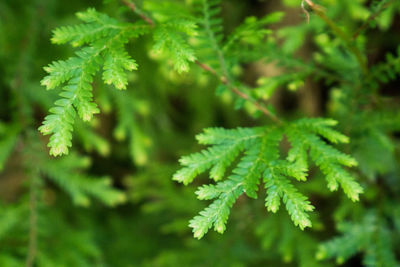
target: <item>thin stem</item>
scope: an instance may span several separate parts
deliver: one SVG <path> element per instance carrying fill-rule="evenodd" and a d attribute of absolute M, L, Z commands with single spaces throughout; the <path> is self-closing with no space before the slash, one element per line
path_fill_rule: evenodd
<path fill-rule="evenodd" d="M 195 63 L 204 70 L 219 78 L 222 83 L 228 86 L 229 89 L 235 94 L 241 98 L 250 102 L 260 111 L 276 123 L 281 124 L 282 122 L 278 117 L 270 112 L 267 108 L 263 106 L 250 96 L 240 90 L 229 81 L 228 72 L 226 66 L 224 57 L 220 49 L 217 49 L 218 53 L 218 56 L 224 75 L 220 76 L 214 69 L 207 65 L 196 60 Z M 122 0 L 122 3 L 132 10 L 133 12 L 137 14 L 145 21 L 152 26 L 155 25 L 154 21 L 145 15 L 137 9 L 136 5 L 128 0 Z"/>
<path fill-rule="evenodd" d="M 132 11 L 138 15 L 145 21 L 152 26 L 154 26 L 155 25 L 153 20 L 147 16 L 142 12 L 138 9 L 134 3 L 128 0 L 122 0 L 122 3 L 126 6 Z"/>
<path fill-rule="evenodd" d="M 307 23 L 309 23 L 310 19 L 310 15 L 308 11 L 306 9 L 304 4 L 305 0 L 302 0 L 301 4 L 301 8 L 304 14 L 306 15 Z"/>
<path fill-rule="evenodd" d="M 311 0 L 305 0 L 306 2 L 311 8 L 321 19 L 327 23 L 327 24 L 338 37 L 343 40 L 346 45 L 350 51 L 354 54 L 359 64 L 364 75 L 368 73 L 367 61 L 366 60 L 363 56 L 360 50 L 354 44 L 353 39 L 346 34 L 341 28 L 336 25 L 337 24 L 327 16 L 323 7 L 313 3 Z"/>
<path fill-rule="evenodd" d="M 37 216 L 38 218 L 37 211 L 37 199 L 38 183 L 37 179 L 36 174 L 34 174 L 31 181 L 30 186 L 30 202 L 29 233 L 29 239 L 28 252 L 26 260 L 26 267 L 31 267 L 34 265 L 37 249 Z"/>
<path fill-rule="evenodd" d="M 377 16 L 378 16 L 394 2 L 394 0 L 389 0 L 386 4 L 382 5 L 378 10 L 369 16 L 369 17 L 358 30 L 354 33 L 353 38 L 353 40 L 357 39 L 358 36 L 367 28 L 371 21 L 375 20 Z"/>
<path fill-rule="evenodd" d="M 204 70 L 219 78 L 222 83 L 228 86 L 229 89 L 235 94 L 241 98 L 246 100 L 250 102 L 260 111 L 275 122 L 279 124 L 283 123 L 282 122 L 277 116 L 271 113 L 268 109 L 263 106 L 250 96 L 247 94 L 239 90 L 237 87 L 233 86 L 225 76 L 219 76 L 217 72 L 209 66 L 205 64 L 198 61 L 194 62 Z"/>

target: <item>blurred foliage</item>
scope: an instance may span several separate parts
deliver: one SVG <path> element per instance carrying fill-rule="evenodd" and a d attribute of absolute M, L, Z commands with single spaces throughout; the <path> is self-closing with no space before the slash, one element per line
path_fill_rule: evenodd
<path fill-rule="evenodd" d="M 313 7 L 300 0 L 268 1 L 171 0 L 105 1 L 4 0 L 0 4 L 0 266 L 335 266 L 400 266 L 400 181 L 399 148 L 400 120 L 398 87 L 400 71 L 399 2 L 390 0 L 375 1 L 315 0 Z M 200 153 L 194 139 L 210 147 Z M 209 185 L 204 174 L 209 168 L 212 180 Z M 182 186 L 171 179 L 189 184 L 198 176 L 193 185 Z M 207 206 L 198 199 L 215 200 Z M 278 210 L 281 200 L 288 211 Z M 331 193 L 340 185 L 344 192 Z M 213 231 L 203 235 L 213 226 L 220 234 Z M 50 139 L 38 132 L 39 127 L 43 133 L 51 135 Z M 257 199 L 257 195 L 266 195 L 266 199 Z M 56 158 L 51 155 L 69 154 Z"/>

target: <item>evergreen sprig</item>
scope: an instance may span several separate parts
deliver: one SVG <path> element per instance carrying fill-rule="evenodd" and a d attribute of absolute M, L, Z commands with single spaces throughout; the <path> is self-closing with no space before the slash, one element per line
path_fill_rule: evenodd
<path fill-rule="evenodd" d="M 400 263 L 396 260 L 394 245 L 394 238 L 390 235 L 390 231 L 388 224 L 374 211 L 368 210 L 361 222 L 344 222 L 338 225 L 338 229 L 341 235 L 331 240 L 321 244 L 317 252 L 316 257 L 320 260 L 324 259 L 335 258 L 338 264 L 342 264 L 357 253 L 360 252 L 364 253 L 363 264 L 366 266 L 399 266 Z"/>
<path fill-rule="evenodd" d="M 82 157 L 75 154 L 71 154 L 67 156 L 50 162 L 41 161 L 42 163 L 39 167 L 41 172 L 47 176 L 52 181 L 69 194 L 76 205 L 87 206 L 90 204 L 90 197 L 94 197 L 110 207 L 124 202 L 126 198 L 123 192 L 116 189 L 112 188 L 111 179 L 108 177 L 99 177 L 86 174 L 82 171 L 90 166 L 90 159 L 86 157 Z M 62 169 L 62 172 L 58 171 Z"/>
<path fill-rule="evenodd" d="M 154 2 L 149 1 L 144 4 L 146 9 L 152 12 L 156 22 L 152 33 L 154 41 L 153 50 L 156 53 L 161 53 L 168 57 L 173 64 L 175 70 L 180 73 L 189 71 L 189 64 L 197 59 L 195 52 L 189 44 L 189 38 L 197 35 L 197 27 L 196 20 L 188 14 L 188 12 L 179 5 L 171 1 L 166 1 L 154 3 Z"/>
<path fill-rule="evenodd" d="M 372 87 L 374 89 L 378 88 L 379 84 L 382 83 L 384 84 L 397 78 L 400 74 L 400 47 L 398 47 L 396 53 L 397 54 L 386 53 L 386 60 L 375 65 L 371 68 L 371 72 L 365 85 Z"/>
<path fill-rule="evenodd" d="M 16 144 L 18 139 L 18 135 L 20 130 L 18 126 L 16 125 L 10 124 L 12 125 L 0 123 L 0 171 L 2 171 L 8 158 Z"/>
<path fill-rule="evenodd" d="M 198 25 L 199 23 L 198 35 L 196 36 L 197 42 L 196 48 L 199 52 L 202 62 L 203 62 L 209 65 L 213 68 L 223 73 L 224 71 L 224 67 L 221 61 L 223 61 L 224 57 L 223 50 L 221 49 L 223 42 L 224 36 L 222 22 L 223 22 L 219 15 L 221 11 L 221 0 L 199 0 L 195 2 L 197 10 L 198 16 Z"/>
<path fill-rule="evenodd" d="M 58 44 L 71 43 L 73 47 L 86 45 L 76 52 L 76 56 L 64 61 L 55 61 L 44 69 L 49 74 L 40 82 L 49 90 L 54 89 L 65 83 L 60 98 L 50 110 L 51 115 L 48 115 L 39 130 L 46 135 L 51 135 L 49 143 L 50 154 L 54 156 L 68 154 L 68 149 L 71 145 L 73 127 L 76 114 L 84 121 L 90 121 L 95 114 L 100 113 L 97 104 L 93 102 L 92 82 L 95 74 L 103 67 L 103 79 L 106 84 L 112 84 L 118 89 L 125 89 L 128 82 L 126 71 L 131 71 L 137 68 L 135 60 L 131 58 L 125 50 L 124 45 L 129 39 L 137 37 L 147 32 L 148 26 L 141 23 L 134 24 L 122 23 L 92 9 L 89 9 L 85 12 L 77 13 L 77 17 L 85 23 L 83 24 L 58 28 L 54 31 L 52 42 Z"/>
<path fill-rule="evenodd" d="M 244 194 L 252 198 L 257 198 L 260 181 L 262 176 L 267 193 L 265 204 L 269 212 L 278 212 L 282 200 L 295 225 L 302 229 L 312 226 L 308 213 L 314 209 L 306 196 L 301 193 L 291 182 L 290 178 L 300 181 L 306 181 L 309 170 L 309 156 L 325 176 L 331 191 L 337 190 L 340 185 L 347 196 L 353 201 L 357 201 L 363 190 L 350 173 L 342 167 L 353 167 L 358 163 L 351 157 L 334 148 L 330 143 L 348 143 L 348 138 L 331 127 L 337 124 L 335 120 L 319 118 L 315 119 L 302 119 L 282 126 L 254 128 L 241 128 L 230 130 L 219 128 L 206 129 L 204 133 L 196 136 L 200 144 L 210 145 L 209 149 L 181 158 L 180 162 L 184 167 L 173 175 L 174 180 L 187 184 L 193 181 L 195 177 L 210 169 L 210 178 L 218 181 L 223 178 L 227 168 L 240 156 L 240 159 L 232 172 L 225 181 L 221 181 L 214 185 L 203 185 L 197 192 L 198 198 L 204 200 L 215 199 L 213 203 L 190 221 L 195 237 L 200 238 L 212 227 L 219 233 L 224 232 L 230 211 L 230 209 L 240 195 Z M 286 159 L 281 159 L 280 152 L 280 144 L 285 134 L 291 145 Z"/>

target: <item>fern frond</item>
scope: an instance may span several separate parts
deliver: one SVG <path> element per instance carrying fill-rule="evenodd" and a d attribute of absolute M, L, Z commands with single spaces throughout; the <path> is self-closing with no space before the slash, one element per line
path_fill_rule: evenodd
<path fill-rule="evenodd" d="M 260 136 L 259 133 L 260 129 L 241 128 L 233 130 L 227 130 L 219 128 L 209 128 L 204 131 L 204 133 L 196 136 L 200 143 L 205 143 L 209 144 L 214 143 L 215 145 L 210 148 L 199 153 L 193 154 L 189 156 L 183 157 L 180 159 L 180 163 L 185 167 L 174 174 L 173 179 L 186 185 L 192 182 L 195 177 L 200 174 L 211 168 L 210 177 L 216 181 L 222 179 L 226 169 L 246 146 Z M 220 134 L 216 136 L 212 135 L 215 133 Z"/>
<path fill-rule="evenodd" d="M 255 231 L 261 242 L 264 251 L 267 252 L 275 248 L 285 262 L 297 262 L 299 267 L 332 267 L 325 262 L 318 262 L 315 258 L 314 254 L 320 241 L 309 235 L 309 232 L 300 231 L 292 225 L 289 220 L 282 220 L 282 216 L 268 216 L 268 219 L 263 219 L 258 225 Z"/>
<path fill-rule="evenodd" d="M 12 152 L 18 139 L 18 135 L 20 130 L 18 126 L 14 125 L 9 125 L 0 123 L 0 172 L 2 171 L 5 165 L 8 158 Z"/>
<path fill-rule="evenodd" d="M 397 110 L 383 109 L 383 110 L 371 112 L 364 112 L 360 114 L 359 120 L 365 122 L 365 126 L 364 124 L 361 129 L 366 130 L 377 129 L 380 131 L 388 133 L 398 131 L 400 130 L 400 114 Z"/>
<path fill-rule="evenodd" d="M 95 114 L 99 113 L 96 103 L 93 102 L 92 83 L 94 76 L 104 64 L 103 80 L 108 84 L 112 84 L 118 89 L 125 89 L 128 81 L 126 71 L 131 71 L 137 68 L 135 61 L 131 58 L 124 49 L 124 45 L 129 39 L 145 33 L 147 29 L 144 25 L 121 23 L 92 9 L 77 14 L 78 18 L 87 23 L 73 27 L 63 27 L 55 30 L 52 41 L 59 44 L 69 42 L 74 46 L 89 45 L 76 52 L 76 56 L 64 61 L 57 61 L 44 68 L 48 75 L 41 82 L 48 90 L 53 89 L 67 82 L 60 94 L 61 99 L 57 100 L 54 107 L 49 110 L 52 115 L 48 115 L 39 130 L 45 135 L 51 135 L 49 145 L 51 155 L 56 156 L 68 153 L 68 149 L 72 144 L 72 133 L 76 112 L 83 121 L 90 121 Z"/>
<path fill-rule="evenodd" d="M 129 152 L 130 156 L 134 164 L 142 166 L 148 162 L 148 150 L 151 145 L 151 142 L 139 125 L 138 110 L 137 111 L 138 106 L 135 101 L 138 101 L 133 93 L 129 91 L 119 92 L 115 92 L 113 89 L 112 93 L 113 99 L 115 103 L 118 122 L 114 131 L 114 137 L 119 141 L 128 140 L 129 146 L 128 144 Z"/>
<path fill-rule="evenodd" d="M 95 197 L 106 205 L 113 206 L 121 203 L 125 201 L 125 196 L 122 192 L 111 187 L 111 180 L 107 177 L 97 177 L 85 175 L 78 170 L 88 167 L 89 162 L 87 158 L 78 157 L 77 155 L 71 154 L 69 156 L 43 164 L 39 169 L 49 178 L 69 194 L 73 200 L 74 203 L 78 205 L 87 206 L 90 204 L 90 197 Z M 58 170 L 64 170 L 61 172 Z"/>
<path fill-rule="evenodd" d="M 266 206 L 268 210 L 274 212 L 274 213 L 278 211 L 280 204 L 280 200 L 282 199 L 291 218 L 295 225 L 302 229 L 312 226 L 309 216 L 306 212 L 313 211 L 314 207 L 310 203 L 306 197 L 300 193 L 298 191 L 289 181 L 289 179 L 282 175 L 279 171 L 273 170 L 267 170 L 264 174 L 264 178 L 265 186 L 267 190 Z"/>
<path fill-rule="evenodd" d="M 95 41 L 118 33 L 125 25 L 110 17 L 97 11 L 93 8 L 89 8 L 84 12 L 78 12 L 76 15 L 79 19 L 86 23 L 73 26 L 65 26 L 58 28 L 53 31 L 53 36 L 51 39 L 52 43 L 59 44 L 71 43 L 71 45 L 75 47 L 94 42 Z"/>
<path fill-rule="evenodd" d="M 337 150 L 323 141 L 320 136 L 334 143 L 338 142 L 347 143 L 349 138 L 327 127 L 335 124 L 333 120 L 310 119 L 305 119 L 291 124 L 287 130 L 287 134 L 289 139 L 292 143 L 294 151 L 289 151 L 289 155 L 288 159 L 303 168 L 307 166 L 306 152 L 309 148 L 311 158 L 321 170 L 328 182 L 328 188 L 332 191 L 337 190 L 339 183 L 347 196 L 354 201 L 358 200 L 359 196 L 363 191 L 362 187 L 355 181 L 354 177 L 349 174 L 341 165 L 349 167 L 358 165 L 355 159 Z"/>
<path fill-rule="evenodd" d="M 271 30 L 266 29 L 266 26 L 270 25 L 270 24 L 279 22 L 282 18 L 284 14 L 281 12 L 276 12 L 267 15 L 259 19 L 255 17 L 247 17 L 242 24 L 235 28 L 234 32 L 228 36 L 223 48 L 224 52 L 231 52 L 234 50 L 244 46 L 252 46 L 250 45 L 258 46 L 262 42 L 265 37 L 271 33 Z"/>
<path fill-rule="evenodd" d="M 154 43 L 153 48 L 154 53 L 164 54 L 173 64 L 175 70 L 180 73 L 189 71 L 189 64 L 197 59 L 194 51 L 189 44 L 189 38 L 197 35 L 197 27 L 195 19 L 187 14 L 189 13 L 180 5 L 178 5 L 172 1 L 162 1 L 162 3 L 158 2 L 146 1 L 144 7 L 151 12 L 157 22 L 153 34 Z"/>
<path fill-rule="evenodd" d="M 92 48 L 87 48 L 77 53 L 80 66 L 76 71 L 74 76 L 70 77 L 69 83 L 63 88 L 64 92 L 59 95 L 63 98 L 55 102 L 56 107 L 51 108 L 50 112 L 54 114 L 46 116 L 44 123 L 39 129 L 43 134 L 52 134 L 48 145 L 50 148 L 50 154 L 55 156 L 69 153 L 68 152 L 68 148 L 73 144 L 71 142 L 73 125 L 76 113 L 76 109 L 80 117 L 85 121 L 90 121 L 94 114 L 99 113 L 99 110 L 96 104 L 92 102 L 93 96 L 91 90 L 91 83 L 97 67 L 99 67 L 96 63 L 100 60 L 99 53 Z M 58 77 L 56 80 L 60 80 Z"/>
<path fill-rule="evenodd" d="M 365 252 L 365 256 L 363 260 L 363 264 L 368 267 L 383 266 L 400 266 L 400 262 L 396 259 L 396 255 L 395 250 L 393 245 L 392 234 L 390 229 L 383 225 L 379 225 L 378 228 L 372 238 L 374 240 L 370 243 L 370 247 L 367 248 Z"/>
<path fill-rule="evenodd" d="M 194 217 L 190 222 L 189 226 L 193 228 L 194 237 L 199 239 L 203 237 L 213 225 L 216 232 L 223 233 L 226 228 L 226 223 L 228 219 L 230 212 L 230 208 L 232 207 L 239 195 L 243 193 L 243 189 L 241 180 L 234 177 L 230 177 L 226 182 L 221 183 L 217 186 L 211 186 L 203 188 L 198 194 L 203 198 L 209 199 L 210 198 L 217 198 L 211 205 L 202 211 L 201 211 L 199 216 Z"/>
<path fill-rule="evenodd" d="M 337 131 L 330 128 L 330 127 L 335 126 L 336 126 L 338 122 L 332 119 L 318 118 L 306 118 L 308 119 L 303 119 L 299 120 L 296 124 L 302 127 L 306 128 L 315 133 L 321 136 L 331 142 L 336 144 L 337 143 L 348 143 L 350 139 L 346 136 Z"/>
<path fill-rule="evenodd" d="M 187 44 L 187 40 L 182 37 L 183 32 L 185 34 L 195 35 L 195 31 L 196 25 L 190 21 L 186 20 L 175 20 L 175 21 L 164 23 L 157 27 L 154 31 L 154 40 L 155 42 L 153 48 L 154 52 L 166 52 L 171 59 L 174 65 L 174 69 L 180 73 L 183 72 L 187 72 L 189 69 L 189 63 L 195 61 L 196 57 L 192 48 Z"/>
<path fill-rule="evenodd" d="M 238 141 L 242 142 L 246 142 L 246 140 L 249 140 L 263 136 L 263 128 L 240 128 L 240 127 L 234 130 L 229 130 L 222 128 L 209 128 L 203 129 L 204 133 L 198 134 L 196 138 L 200 144 L 207 145 L 231 144 Z"/>
<path fill-rule="evenodd" d="M 199 57 L 201 57 L 201 61 L 207 64 L 213 68 L 217 70 L 223 71 L 224 66 L 221 66 L 221 61 L 224 57 L 222 49 L 222 42 L 224 38 L 223 31 L 222 20 L 219 16 L 221 11 L 221 0 L 199 0 L 195 3 L 197 3 L 199 17 L 198 21 L 199 26 L 198 35 L 196 36 L 197 42 L 197 49 L 199 52 Z"/>
<path fill-rule="evenodd" d="M 135 60 L 130 57 L 128 53 L 124 49 L 122 45 L 118 47 L 109 51 L 105 54 L 104 58 L 103 75 L 102 74 L 103 79 L 106 84 L 113 84 L 116 88 L 121 90 L 126 88 L 128 81 L 126 70 L 127 71 L 137 70 L 137 65 Z"/>
<path fill-rule="evenodd" d="M 319 249 L 317 253 L 317 258 L 321 260 L 337 256 L 337 263 L 343 263 L 347 259 L 357 253 L 360 244 L 365 244 L 367 237 L 365 234 L 363 227 L 357 225 L 347 224 L 343 223 L 340 228 L 345 234 L 330 241 L 323 244 Z"/>
<path fill-rule="evenodd" d="M 177 171 L 173 177 L 174 180 L 187 184 L 193 181 L 196 176 L 211 168 L 210 177 L 217 181 L 223 178 L 227 168 L 240 156 L 240 159 L 227 180 L 219 182 L 215 185 L 205 185 L 199 188 L 197 194 L 199 199 L 207 200 L 216 199 L 212 204 L 191 221 L 190 225 L 193 229 L 195 236 L 200 238 L 214 225 L 217 232 L 223 232 L 229 213 L 229 209 L 240 195 L 244 193 L 251 198 L 256 198 L 261 176 L 267 190 L 266 205 L 268 211 L 277 212 L 282 199 L 294 224 L 302 229 L 312 225 L 307 212 L 311 212 L 314 208 L 306 197 L 290 182 L 289 178 L 293 178 L 299 181 L 306 181 L 309 169 L 308 160 L 308 154 L 326 177 L 329 189 L 336 190 L 339 184 L 347 196 L 354 201 L 358 200 L 359 194 L 363 191 L 361 187 L 355 180 L 342 166 L 351 167 L 357 164 L 353 158 L 339 151 L 320 138 L 324 138 L 333 143 L 348 143 L 348 138 L 330 127 L 336 125 L 336 121 L 328 119 L 303 119 L 285 125 L 267 128 L 240 128 L 233 130 L 228 130 L 221 128 L 209 128 L 196 137 L 200 144 L 212 145 L 201 152 L 181 158 L 180 162 L 183 168 Z M 291 146 L 286 160 L 280 160 L 280 144 L 284 134 L 288 137 Z M 224 214 L 217 214 L 220 210 Z"/>
<path fill-rule="evenodd" d="M 238 142 L 233 145 L 226 146 L 224 145 L 215 146 L 201 152 L 184 157 L 180 158 L 180 163 L 185 167 L 180 170 L 174 174 L 173 179 L 186 185 L 192 182 L 195 177 L 209 169 L 213 167 L 210 173 L 211 178 L 218 180 L 222 177 L 219 177 L 224 174 L 226 167 L 238 156 L 239 152 L 244 149 L 244 145 L 242 142 Z"/>
<path fill-rule="evenodd" d="M 257 194 L 258 188 L 260 181 L 260 177 L 263 170 L 263 158 L 265 146 L 264 144 L 258 145 L 253 145 L 249 150 L 247 150 L 245 154 L 240 161 L 237 166 L 233 172 L 234 174 L 242 178 L 244 191 L 246 195 L 252 198 L 257 198 Z"/>
<path fill-rule="evenodd" d="M 360 137 L 352 143 L 353 154 L 360 163 L 359 167 L 362 173 L 372 180 L 376 179 L 379 174 L 385 174 L 394 170 L 397 166 L 395 153 L 396 147 L 395 139 L 392 138 L 393 133 L 400 130 L 400 116 L 399 112 L 384 109 L 380 111 L 364 111 L 354 118 L 353 124 L 361 126 L 354 130 L 353 134 Z M 385 161 L 385 165 L 381 163 Z"/>
<path fill-rule="evenodd" d="M 224 37 L 223 32 L 222 19 L 218 17 L 221 11 L 221 0 L 201 0 L 202 8 L 201 6 L 202 11 L 203 19 L 202 23 L 207 34 L 209 40 L 214 48 L 217 48 Z"/>
<path fill-rule="evenodd" d="M 97 133 L 90 127 L 83 123 L 78 122 L 75 127 L 76 133 L 85 150 L 90 152 L 94 150 L 100 154 L 100 155 L 105 156 L 109 155 L 110 151 L 110 145 L 108 141 Z"/>
<path fill-rule="evenodd" d="M 386 61 L 375 65 L 371 68 L 370 73 L 365 84 L 370 87 L 374 89 L 378 88 L 380 82 L 384 84 L 397 78 L 400 74 L 400 47 L 398 47 L 396 52 L 397 56 L 389 53 L 386 56 Z"/>
<path fill-rule="evenodd" d="M 320 245 L 316 257 L 320 260 L 334 258 L 336 258 L 337 263 L 341 264 L 360 251 L 364 254 L 363 263 L 367 266 L 399 266 L 399 263 L 396 259 L 393 244 L 393 237 L 389 235 L 389 230 L 386 223 L 378 215 L 375 211 L 368 211 L 361 222 L 348 222 L 342 223 L 337 227 L 341 234 L 341 235 Z"/>

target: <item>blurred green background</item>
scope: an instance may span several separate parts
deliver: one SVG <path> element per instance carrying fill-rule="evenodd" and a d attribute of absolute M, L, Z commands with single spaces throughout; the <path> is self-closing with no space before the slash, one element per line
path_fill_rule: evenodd
<path fill-rule="evenodd" d="M 47 138 L 40 135 L 37 129 L 57 97 L 58 91 L 47 91 L 39 84 L 45 73 L 42 68 L 54 60 L 65 59 L 73 54 L 73 49 L 66 45 L 58 46 L 50 43 L 53 28 L 78 23 L 74 13 L 91 7 L 121 20 L 137 20 L 117 1 L 0 0 L 0 266 L 24 266 L 28 252 L 33 249 L 36 256 L 36 266 L 328 266 L 335 263 L 317 261 L 315 256 L 319 243 L 330 239 L 337 234 L 335 223 L 352 213 L 355 217 L 362 218 L 374 201 L 361 207 L 346 200 L 339 194 L 330 194 L 317 178 L 302 186 L 303 191 L 309 194 L 318 211 L 313 213 L 314 227 L 304 232 L 294 227 L 285 211 L 275 214 L 267 213 L 262 199 L 255 201 L 242 197 L 234 206 L 226 232 L 222 236 L 212 231 L 201 240 L 194 239 L 187 222 L 207 204 L 195 199 L 195 185 L 185 187 L 172 181 L 171 176 L 178 168 L 179 156 L 200 150 L 193 137 L 204 128 L 214 126 L 229 127 L 265 125 L 266 120 L 252 116 L 251 108 L 235 110 L 232 94 L 215 94 L 218 81 L 195 66 L 187 74 L 178 74 L 167 64 L 151 53 L 151 38 L 147 36 L 128 45 L 128 51 L 139 65 L 139 69 L 130 75 L 128 90 L 119 92 L 105 85 L 98 79 L 94 81 L 95 99 L 102 111 L 89 125 L 77 120 L 72 154 L 55 160 L 49 156 L 46 148 Z M 230 32 L 248 16 L 262 16 L 274 11 L 282 11 L 286 14 L 281 22 L 270 29 L 277 31 L 279 47 L 287 54 L 304 59 L 319 57 L 315 53 L 327 37 L 322 22 L 312 17 L 308 25 L 300 7 L 300 1 L 249 1 L 233 0 L 223 2 L 222 14 L 226 33 Z M 294 76 L 278 81 L 270 77 L 284 74 L 284 70 L 275 64 L 258 62 L 238 66 L 236 71 L 246 85 L 253 86 L 275 82 L 273 102 L 279 113 L 289 118 L 301 116 L 330 116 L 338 103 L 331 101 L 336 91 L 322 82 Z M 365 174 L 372 182 L 366 198 L 374 199 L 382 187 L 390 187 L 390 211 L 393 215 L 392 223 L 399 223 L 400 209 L 396 203 L 400 191 L 398 160 L 398 138 L 390 154 L 378 144 L 369 143 L 369 149 L 356 155 Z M 385 59 L 385 54 L 396 50 L 400 40 L 399 5 L 395 5 L 379 17 L 376 25 L 361 42 L 367 42 L 366 49 L 371 65 Z M 319 1 L 329 8 L 329 15 L 352 31 L 368 17 L 370 1 Z M 383 96 L 399 100 L 399 80 L 384 85 L 381 91 Z M 362 258 L 360 254 L 346 261 L 345 266 L 362 266 Z M 37 235 L 37 243 L 28 245 L 31 234 Z M 189 5 L 192 1 L 178 1 Z M 377 176 L 385 179 L 376 181 Z M 107 183 L 113 186 L 108 190 Z"/>

